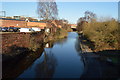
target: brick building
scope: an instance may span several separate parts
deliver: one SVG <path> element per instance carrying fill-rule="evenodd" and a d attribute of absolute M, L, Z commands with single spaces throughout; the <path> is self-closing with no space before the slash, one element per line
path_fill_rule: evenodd
<path fill-rule="evenodd" d="M 0 27 L 17 27 L 28 28 L 37 27 L 41 29 L 45 29 L 43 28 L 46 27 L 46 23 L 44 22 L 28 22 L 23 20 L 9 19 L 4 18 L 0 18 Z"/>
<path fill-rule="evenodd" d="M 26 27 L 26 22 L 22 20 L 20 20 L 12 19 L 0 18 L 0 26 L 3 27 L 8 27 L 12 26 L 17 27 Z"/>
<path fill-rule="evenodd" d="M 40 22 L 27 22 L 27 26 L 30 28 L 33 27 L 37 27 L 41 29 L 43 29 L 47 26 L 46 23 Z"/>

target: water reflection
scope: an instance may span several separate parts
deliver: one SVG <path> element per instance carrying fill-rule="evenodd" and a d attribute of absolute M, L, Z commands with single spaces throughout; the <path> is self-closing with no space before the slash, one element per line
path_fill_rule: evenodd
<path fill-rule="evenodd" d="M 61 39 L 57 40 L 58 41 L 53 43 L 55 44 L 62 45 L 67 42 L 67 38 L 63 38 L 65 39 Z"/>
<path fill-rule="evenodd" d="M 34 61 L 41 56 L 42 53 L 44 49 L 42 46 L 40 49 L 39 49 L 35 52 L 30 52 L 32 51 L 28 52 L 25 52 L 23 56 L 23 54 L 13 57 L 8 60 L 4 61 L 2 65 L 2 75 L 3 79 L 6 78 L 15 78 L 19 76 L 20 74 L 24 72 L 24 70 L 25 70 L 30 66 L 31 66 Z M 10 55 L 9 57 L 11 57 Z"/>
<path fill-rule="evenodd" d="M 44 59 L 42 63 L 38 63 L 35 68 L 36 72 L 36 78 L 52 78 L 53 74 L 54 74 L 57 63 L 57 61 L 54 55 L 51 50 L 49 52 L 45 50 L 44 51 Z"/>
<path fill-rule="evenodd" d="M 51 49 L 52 49 L 53 45 L 53 42 L 48 42 L 50 43 L 46 43 L 43 54 L 44 58 L 43 58 L 42 62 L 41 62 L 37 64 L 36 63 L 35 72 L 36 72 L 35 75 L 36 78 L 52 78 L 53 74 L 54 74 L 57 63 L 57 61 L 54 55 L 54 54 Z"/>
<path fill-rule="evenodd" d="M 81 56 L 81 52 L 82 52 L 80 45 L 80 38 L 77 37 L 75 44 L 75 49 L 79 52 L 78 55 Z"/>
<path fill-rule="evenodd" d="M 88 80 L 91 79 L 109 79 L 107 78 L 113 79 L 115 80 L 120 79 L 119 75 L 120 77 L 119 69 L 120 71 L 120 61 L 119 63 L 120 57 L 119 59 L 120 55 L 118 54 L 119 52 L 119 50 L 110 50 L 102 51 L 95 53 L 90 52 L 82 53 L 80 52 L 82 52 L 80 46 L 81 39 L 80 38 L 76 40 L 79 40 L 77 41 L 76 41 L 75 46 L 76 50 L 80 53 L 77 54 L 82 57 L 81 60 L 83 61 L 84 65 L 84 71 L 81 77 L 80 78 L 81 80 L 84 79 Z"/>
<path fill-rule="evenodd" d="M 84 63 L 84 72 L 82 76 L 81 75 L 80 79 L 111 79 L 116 80 L 120 79 L 120 74 L 119 72 L 120 66 L 117 62 L 118 58 L 118 54 L 116 57 L 115 55 L 117 54 L 112 54 L 112 56 L 109 55 L 111 54 L 110 51 L 107 51 L 107 56 L 106 54 L 103 50 L 103 54 L 99 55 L 100 54 L 90 52 L 84 53 L 81 54 L 82 59 Z M 112 60 L 113 58 L 114 60 L 114 61 Z"/>
<path fill-rule="evenodd" d="M 55 43 L 51 41 L 51 42 L 46 43 L 44 48 L 52 48 L 53 47 L 53 43 Z"/>

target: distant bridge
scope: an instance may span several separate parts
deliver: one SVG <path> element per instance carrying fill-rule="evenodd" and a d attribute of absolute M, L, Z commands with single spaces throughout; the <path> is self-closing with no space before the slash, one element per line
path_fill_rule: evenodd
<path fill-rule="evenodd" d="M 77 31 L 76 27 L 78 26 L 75 24 L 71 24 L 71 28 L 73 31 Z"/>

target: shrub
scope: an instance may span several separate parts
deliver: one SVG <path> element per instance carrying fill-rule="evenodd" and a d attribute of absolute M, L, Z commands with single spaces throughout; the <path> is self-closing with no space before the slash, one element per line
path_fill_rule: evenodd
<path fill-rule="evenodd" d="M 96 50 L 111 49 L 111 48 L 114 49 L 120 49 L 120 47 L 119 42 L 120 44 L 118 37 L 119 39 L 120 33 L 120 29 L 118 27 L 120 24 L 120 22 L 118 26 L 118 22 L 114 20 L 108 20 L 110 21 L 100 22 L 86 23 L 84 23 L 82 24 L 83 28 L 82 27 L 83 33 L 87 38 L 95 43 L 95 48 Z"/>

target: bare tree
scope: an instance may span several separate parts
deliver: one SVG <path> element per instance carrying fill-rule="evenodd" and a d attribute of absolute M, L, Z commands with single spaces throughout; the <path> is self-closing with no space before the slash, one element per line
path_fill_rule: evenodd
<path fill-rule="evenodd" d="M 55 1 L 56 0 L 39 0 L 38 5 L 38 9 L 37 9 L 39 17 L 44 20 L 53 20 L 58 18 L 58 12 L 57 5 Z"/>
<path fill-rule="evenodd" d="M 77 24 L 82 24 L 84 22 L 92 22 L 96 20 L 96 14 L 90 11 L 85 11 L 84 15 L 85 13 L 84 17 L 80 17 L 77 22 Z"/>
<path fill-rule="evenodd" d="M 83 22 L 84 23 L 88 22 L 86 23 L 91 22 L 97 21 L 96 20 L 96 14 L 90 11 L 85 11 L 84 16 L 85 17 L 80 17 L 77 22 L 77 29 L 78 31 L 82 31 L 83 26 Z"/>
<path fill-rule="evenodd" d="M 91 22 L 96 19 L 96 14 L 90 11 L 85 11 L 84 15 L 85 14 L 84 18 L 85 16 L 85 21 Z"/>

